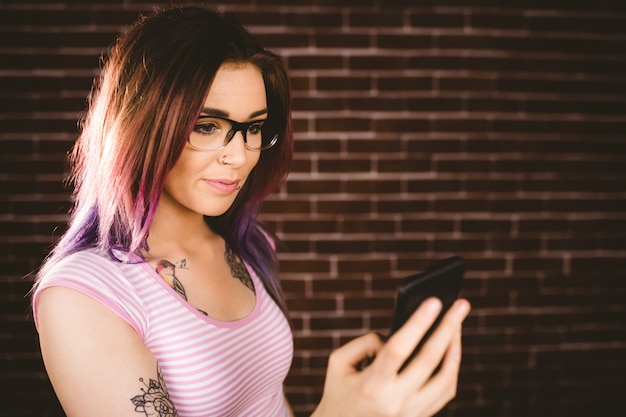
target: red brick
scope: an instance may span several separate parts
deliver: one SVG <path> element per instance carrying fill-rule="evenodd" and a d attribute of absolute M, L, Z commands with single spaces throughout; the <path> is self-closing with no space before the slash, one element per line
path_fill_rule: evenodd
<path fill-rule="evenodd" d="M 410 68 L 410 58 L 402 56 L 386 56 L 367 55 L 363 56 L 356 56 L 348 58 L 348 68 L 358 70 L 400 70 Z"/>
<path fill-rule="evenodd" d="M 313 252 L 320 254 L 342 254 L 357 253 L 361 254 L 368 253 L 371 248 L 371 244 L 365 240 L 353 240 L 346 238 L 339 240 L 324 240 L 315 242 Z"/>
<path fill-rule="evenodd" d="M 301 193 L 308 194 L 315 193 L 319 194 L 328 193 L 335 193 L 340 191 L 340 182 L 331 180 L 305 181 L 295 181 L 293 180 L 288 182 L 287 187 L 288 192 L 297 194 Z"/>
<path fill-rule="evenodd" d="M 522 30 L 527 20 L 525 16 L 513 13 L 509 14 L 499 13 L 494 13 L 488 14 L 481 11 L 477 11 L 470 14 L 469 19 L 469 25 L 474 28 L 489 29 Z"/>
<path fill-rule="evenodd" d="M 482 213 L 491 210 L 491 205 L 489 201 L 482 199 L 456 198 L 439 198 L 431 203 L 430 207 L 431 211 L 438 213 L 451 212 L 478 212 Z"/>
<path fill-rule="evenodd" d="M 407 109 L 411 111 L 431 112 L 440 111 L 461 111 L 464 105 L 462 98 L 453 98 L 434 96 L 427 97 L 411 98 L 407 99 Z"/>
<path fill-rule="evenodd" d="M 418 11 L 410 15 L 410 25 L 419 28 L 429 27 L 442 28 L 460 28 L 464 27 L 465 18 L 462 12 L 460 13 L 447 13 L 438 11 L 434 13 L 429 10 L 426 12 Z"/>
<path fill-rule="evenodd" d="M 118 34 L 114 32 L 95 32 L 82 32 L 79 37 L 74 33 L 70 32 L 66 33 L 62 32 L 37 30 L 23 31 L 19 32 L 19 37 L 15 34 L 7 33 L 7 29 L 3 29 L 0 33 L 0 47 L 41 48 L 57 48 L 82 47 L 101 48 L 115 41 Z"/>
<path fill-rule="evenodd" d="M 370 160 L 345 159 L 339 160 L 323 159 L 318 162 L 318 168 L 319 172 L 324 173 L 330 173 L 334 172 L 336 173 L 349 172 L 353 173 L 358 172 L 368 172 L 372 171 L 372 164 Z"/>
<path fill-rule="evenodd" d="M 287 212 L 292 213 L 309 213 L 311 210 L 311 205 L 309 201 L 303 200 L 297 200 L 293 199 L 287 200 L 279 200 L 271 199 L 265 201 L 263 205 L 263 213 L 283 213 Z"/>
<path fill-rule="evenodd" d="M 466 118 L 442 118 L 431 121 L 431 130 L 438 132 L 458 132 L 467 133 L 474 132 L 485 133 L 491 130 L 491 122 L 488 120 L 483 120 L 479 118 L 472 119 Z"/>
<path fill-rule="evenodd" d="M 315 36 L 314 44 L 321 48 L 335 48 L 339 47 L 348 48 L 369 48 L 371 45 L 371 36 L 366 34 L 348 34 L 339 32 L 341 33 L 321 33 Z"/>
<path fill-rule="evenodd" d="M 403 133 L 407 132 L 412 133 L 428 131 L 429 129 L 429 121 L 425 119 L 409 118 L 411 119 L 390 118 L 386 119 L 382 119 L 374 120 L 372 129 L 377 132 L 390 132 Z"/>
<path fill-rule="evenodd" d="M 339 292 L 353 292 L 362 293 L 365 289 L 364 281 L 360 279 L 345 279 L 315 279 L 312 283 L 314 292 L 318 294 L 321 293 L 331 293 L 335 294 Z M 325 247 L 321 243 L 318 247 Z M 337 242 L 328 242 L 332 244 Z M 351 244 L 349 241 L 347 245 Z M 359 242 L 352 242 L 355 243 Z"/>
<path fill-rule="evenodd" d="M 402 151 L 402 143 L 395 138 L 389 139 L 382 137 L 378 137 L 373 139 L 359 139 L 355 138 L 347 141 L 348 153 L 363 153 L 368 155 L 381 153 L 398 152 Z"/>
<path fill-rule="evenodd" d="M 347 213 L 354 214 L 361 213 L 365 214 L 370 212 L 371 208 L 369 202 L 365 200 L 352 200 L 325 200 L 317 202 L 317 212 L 325 214 L 336 214 Z"/>
<path fill-rule="evenodd" d="M 403 213 L 407 214 L 422 213 L 428 211 L 429 207 L 429 202 L 424 200 L 410 199 L 395 200 L 382 200 L 377 202 L 375 212 L 384 213 Z"/>
<path fill-rule="evenodd" d="M 320 260 L 309 260 L 305 259 L 297 260 L 284 260 L 284 259 L 280 261 L 280 270 L 287 273 L 292 272 L 306 273 L 319 272 L 323 272 L 327 273 L 330 272 L 330 267 L 329 262 Z"/>
<path fill-rule="evenodd" d="M 412 139 L 408 141 L 408 152 L 433 153 L 453 153 L 460 152 L 463 148 L 465 144 L 457 139 L 428 139 L 421 138 L 417 139 Z"/>
<path fill-rule="evenodd" d="M 536 31 L 573 32 L 583 32 L 592 31 L 590 32 L 622 33 L 626 19 L 620 16 L 613 16 L 593 17 L 588 15 L 584 16 L 562 16 L 532 15 L 527 17 L 525 26 L 530 30 Z"/>
<path fill-rule="evenodd" d="M 391 220 L 372 220 L 368 219 L 358 220 L 349 219 L 342 222 L 342 231 L 346 233 L 361 233 L 365 234 L 382 233 L 391 233 L 395 231 L 396 227 L 396 222 Z"/>
<path fill-rule="evenodd" d="M 350 77 L 348 80 L 344 77 L 318 77 L 316 80 L 316 89 L 325 91 L 330 90 L 344 91 L 348 90 L 367 91 L 371 89 L 373 85 L 371 77 Z"/>
<path fill-rule="evenodd" d="M 377 297 L 357 298 L 347 297 L 344 302 L 344 306 L 346 310 L 351 311 L 367 311 L 371 313 L 377 310 L 382 311 L 386 313 L 390 313 L 394 306 L 394 297 Z"/>
<path fill-rule="evenodd" d="M 436 179 L 433 180 L 427 179 L 423 180 L 412 180 L 408 181 L 408 191 L 411 192 L 423 193 L 436 192 L 447 192 L 460 191 L 461 187 L 460 181 L 456 179 L 447 180 L 443 179 L 440 180 Z"/>
<path fill-rule="evenodd" d="M 339 69 L 343 67 L 343 58 L 340 56 L 315 56 L 299 55 L 297 56 L 290 56 L 287 61 L 287 67 L 293 70 L 298 69 Z"/>
<path fill-rule="evenodd" d="M 305 12 L 292 12 L 285 15 L 285 20 L 291 25 L 298 27 L 306 27 L 308 26 L 317 28 L 332 27 L 336 27 L 341 26 L 342 22 L 341 14 L 335 13 L 329 13 L 319 12 L 315 13 Z"/>
<path fill-rule="evenodd" d="M 363 321 L 361 317 L 336 317 L 318 318 L 311 318 L 311 329 L 315 331 L 316 330 L 333 330 L 363 328 Z"/>
<path fill-rule="evenodd" d="M 345 104 L 345 100 L 339 98 L 333 97 L 294 97 L 292 104 L 292 109 L 295 111 L 299 111 L 316 110 L 323 109 L 327 111 L 330 110 L 340 110 L 349 107 Z"/>
<path fill-rule="evenodd" d="M 391 239 L 378 238 L 372 243 L 374 252 L 384 252 L 397 254 L 402 252 L 411 253 L 426 252 L 430 247 L 430 241 L 424 239 L 395 238 Z"/>
<path fill-rule="evenodd" d="M 408 49 L 412 50 L 419 49 L 426 49 L 433 46 L 433 38 L 429 35 L 397 35 L 379 35 L 377 39 L 377 44 L 378 48 L 391 49 Z"/>
<path fill-rule="evenodd" d="M 377 111 L 396 112 L 406 110 L 408 109 L 407 99 L 395 97 L 386 98 L 382 98 L 378 97 L 361 97 L 345 100 L 347 103 L 345 107 L 356 111 L 361 110 Z"/>
<path fill-rule="evenodd" d="M 258 34 L 258 38 L 262 43 L 264 45 L 270 45 L 274 48 L 302 48 L 307 47 L 310 43 L 310 39 L 309 35 L 302 33 L 290 33 L 290 36 L 284 36 L 284 34 L 268 33 Z"/>
<path fill-rule="evenodd" d="M 413 90 L 417 91 L 422 90 L 431 90 L 433 87 L 433 80 L 430 76 L 424 77 L 419 77 L 413 76 L 411 77 L 380 77 L 377 82 L 378 89 L 386 91 L 402 91 Z"/>
<path fill-rule="evenodd" d="M 337 225 L 335 220 L 312 220 L 305 222 L 298 220 L 283 220 L 283 232 L 288 233 L 333 233 L 337 229 Z"/>
<path fill-rule="evenodd" d="M 404 17 L 402 13 L 396 12 L 389 10 L 382 9 L 371 12 L 365 12 L 361 9 L 354 9 L 348 16 L 348 22 L 351 27 L 387 27 L 396 28 L 401 27 L 404 25 L 403 21 Z"/>
<path fill-rule="evenodd" d="M 315 130 L 319 132 L 330 132 L 351 131 L 362 132 L 371 130 L 371 123 L 369 119 L 353 117 L 342 117 L 338 118 L 320 118 L 315 121 Z"/>
<path fill-rule="evenodd" d="M 339 141 L 335 139 L 319 139 L 311 140 L 297 139 L 295 142 L 295 151 L 304 154 L 314 152 L 337 152 L 341 149 L 341 145 Z"/>
<path fill-rule="evenodd" d="M 428 233 L 437 232 L 450 232 L 454 231 L 455 227 L 455 222 L 451 220 L 442 220 L 444 219 L 432 218 L 434 219 L 416 220 L 404 220 L 401 225 L 401 230 L 408 232 Z"/>
<path fill-rule="evenodd" d="M 625 10 L 623 1 L 572 2 L 556 5 L 538 0 L 511 0 L 494 7 L 494 0 L 425 0 L 418 3 L 401 0 L 323 0 L 308 2 L 235 0 L 218 5 L 248 25 L 268 47 L 282 54 L 291 71 L 296 152 L 289 180 L 264 204 L 262 220 L 283 239 L 278 246 L 283 288 L 290 304 L 296 351 L 285 389 L 297 417 L 310 415 L 321 396 L 328 354 L 334 348 L 369 330 L 388 331 L 393 300 L 399 279 L 453 253 L 466 257 L 467 271 L 461 294 L 469 298 L 474 307 L 464 326 L 464 352 L 457 399 L 438 415 L 515 417 L 524 415 L 615 416 L 624 384 L 624 304 L 626 228 L 624 112 L 626 97 Z M 10 370 L 7 415 L 59 415 L 63 414 L 45 375 L 32 322 L 25 314 L 31 277 L 22 277 L 37 268 L 55 238 L 64 230 L 71 197 L 61 181 L 67 174 L 66 155 L 77 135 L 77 123 L 98 66 L 100 53 L 140 12 L 150 12 L 153 6 L 116 0 L 82 1 L 7 0 L 0 5 L 1 47 L 0 109 L 1 187 L 0 292 L 1 327 L 0 369 Z"/>
<path fill-rule="evenodd" d="M 396 193 L 401 191 L 401 186 L 400 182 L 392 180 L 391 181 L 373 180 L 352 180 L 347 183 L 345 188 L 348 193 L 360 194 L 363 193 Z"/>

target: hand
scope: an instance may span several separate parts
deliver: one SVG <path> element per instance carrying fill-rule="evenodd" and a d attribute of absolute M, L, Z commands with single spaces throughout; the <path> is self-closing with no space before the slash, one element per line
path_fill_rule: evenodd
<path fill-rule="evenodd" d="M 432 416 L 455 397 L 461 357 L 461 325 L 471 307 L 465 299 L 457 300 L 415 358 L 398 374 L 399 369 L 434 321 L 441 309 L 441 301 L 433 298 L 424 302 L 406 323 L 385 344 L 376 334 L 371 333 L 353 340 L 332 353 L 329 360 L 323 396 L 312 417 L 350 417 L 354 416 L 417 417 Z M 358 365 L 364 358 L 375 356 L 373 362 L 362 371 L 357 370 Z M 432 374 L 441 362 L 441 368 L 436 374 Z"/>

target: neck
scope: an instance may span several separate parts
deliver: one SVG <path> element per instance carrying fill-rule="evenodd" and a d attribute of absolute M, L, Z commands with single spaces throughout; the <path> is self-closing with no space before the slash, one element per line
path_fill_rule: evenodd
<path fill-rule="evenodd" d="M 150 228 L 147 241 L 150 251 L 144 255 L 148 258 L 172 252 L 191 252 L 209 242 L 213 242 L 221 239 L 205 222 L 202 214 L 189 211 L 185 213 L 178 210 L 173 209 L 166 204 L 159 204 Z"/>

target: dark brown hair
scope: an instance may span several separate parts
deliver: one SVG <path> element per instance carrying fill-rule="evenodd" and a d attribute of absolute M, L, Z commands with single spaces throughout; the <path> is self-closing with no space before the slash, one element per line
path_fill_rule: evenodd
<path fill-rule="evenodd" d="M 268 113 L 267 130 L 280 137 L 275 147 L 262 151 L 259 161 L 230 209 L 223 216 L 205 219 L 211 228 L 223 236 L 227 243 L 262 279 L 268 291 L 284 310 L 284 305 L 277 277 L 274 253 L 257 219 L 262 201 L 286 179 L 293 152 L 293 142 L 288 75 L 280 58 L 264 48 L 239 24 L 230 18 L 211 9 L 199 7 L 176 7 L 142 18 L 117 40 L 103 60 L 103 68 L 95 83 L 81 133 L 72 155 L 72 180 L 74 187 L 74 207 L 68 230 L 57 245 L 48 263 L 82 249 L 94 247 L 109 251 L 113 248 L 122 248 L 138 254 L 146 247 L 146 239 L 163 187 L 165 177 L 177 161 L 196 122 L 215 74 L 223 63 L 251 63 L 260 69 L 265 83 Z"/>

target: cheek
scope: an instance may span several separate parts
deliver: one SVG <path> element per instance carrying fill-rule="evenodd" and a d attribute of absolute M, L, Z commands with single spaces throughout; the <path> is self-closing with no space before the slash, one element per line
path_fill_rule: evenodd
<path fill-rule="evenodd" d="M 176 185 L 181 186 L 186 182 L 193 179 L 194 173 L 198 173 L 201 167 L 199 161 L 195 160 L 190 154 L 183 152 L 178 160 L 165 179 L 165 187 L 171 187 Z"/>
<path fill-rule="evenodd" d="M 250 170 L 252 170 L 258 163 L 259 162 L 261 153 L 259 152 L 255 152 L 251 155 L 250 160 Z"/>
<path fill-rule="evenodd" d="M 254 153 L 248 155 L 248 157 L 246 167 L 247 170 L 246 177 L 247 178 L 251 172 L 256 166 L 257 165 L 260 158 L 260 152 L 252 152 Z"/>

